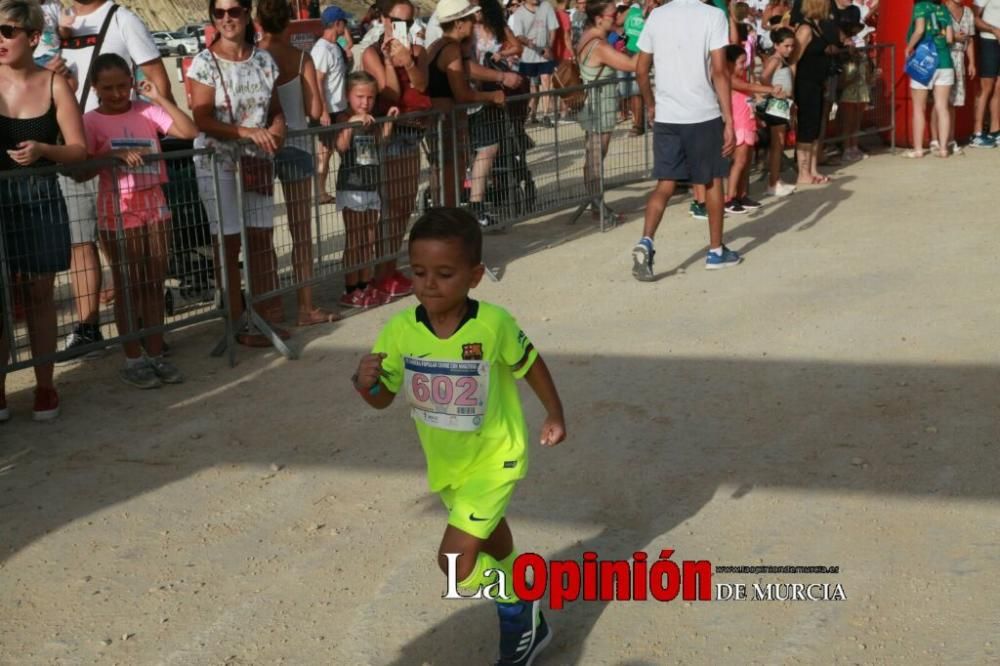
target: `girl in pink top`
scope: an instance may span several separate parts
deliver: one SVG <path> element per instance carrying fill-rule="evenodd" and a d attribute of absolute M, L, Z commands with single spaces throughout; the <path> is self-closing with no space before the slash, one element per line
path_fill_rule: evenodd
<path fill-rule="evenodd" d="M 164 305 L 164 281 L 167 268 L 170 211 L 160 185 L 168 180 L 163 160 L 147 163 L 143 156 L 161 153 L 158 135 L 162 133 L 182 139 L 193 139 L 198 132 L 194 122 L 162 94 L 148 78 L 138 91 L 155 104 L 132 100 L 134 85 L 129 65 L 117 54 L 103 54 L 96 59 L 92 68 L 93 89 L 99 99 L 99 107 L 83 116 L 89 154 L 94 157 L 114 157 L 126 165 L 101 170 L 99 174 L 97 209 L 101 245 L 111 264 L 114 278 L 116 323 L 120 334 L 124 335 L 139 328 L 137 319 L 141 317 L 143 328 L 163 325 Z M 183 380 L 181 373 L 162 357 L 162 332 L 145 337 L 147 359 L 138 340 L 123 342 L 126 360 L 121 376 L 123 381 L 138 388 L 155 388 L 164 383 L 178 383 Z"/>
<path fill-rule="evenodd" d="M 767 94 L 780 98 L 787 96 L 787 91 L 783 91 L 780 86 L 771 86 L 747 82 L 747 58 L 743 45 L 733 44 L 726 47 L 726 57 L 729 68 L 732 90 L 731 94 L 733 122 L 736 139 L 736 147 L 734 151 L 727 186 L 725 210 L 731 214 L 743 214 L 750 210 L 760 209 L 761 204 L 748 196 L 746 177 L 757 135 L 757 122 L 751 96 L 755 94 Z"/>

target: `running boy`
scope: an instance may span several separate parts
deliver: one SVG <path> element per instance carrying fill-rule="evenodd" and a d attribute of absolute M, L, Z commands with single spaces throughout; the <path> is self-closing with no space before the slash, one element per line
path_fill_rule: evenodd
<path fill-rule="evenodd" d="M 483 276 L 481 227 L 470 213 L 456 208 L 432 208 L 414 224 L 409 237 L 409 253 L 418 305 L 395 315 L 381 332 L 372 353 L 362 358 L 352 382 L 366 402 L 377 409 L 388 407 L 401 389 L 405 391 L 427 461 L 429 488 L 439 494 L 450 515 L 438 553 L 439 566 L 447 572 L 446 554 L 458 553 L 457 576 L 461 588 L 473 591 L 496 581 L 486 570 L 501 570 L 506 574 L 508 600 L 497 600 L 500 629 L 500 666 L 531 664 L 553 635 L 537 605 L 519 601 L 510 588 L 515 553 L 511 533 L 504 515 L 515 486 L 527 471 L 527 432 L 515 380 L 524 377 L 548 412 L 539 440 L 544 447 L 562 443 L 566 434 L 561 402 L 547 366 L 509 313 L 496 306 L 467 297 Z"/>

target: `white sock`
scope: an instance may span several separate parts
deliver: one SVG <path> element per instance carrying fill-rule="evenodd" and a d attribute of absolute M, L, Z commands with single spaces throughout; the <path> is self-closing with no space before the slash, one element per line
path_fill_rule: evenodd
<path fill-rule="evenodd" d="M 721 246 L 717 248 L 710 248 L 710 250 L 709 251 L 717 255 L 717 256 L 721 256 L 723 252 L 723 248 Z"/>

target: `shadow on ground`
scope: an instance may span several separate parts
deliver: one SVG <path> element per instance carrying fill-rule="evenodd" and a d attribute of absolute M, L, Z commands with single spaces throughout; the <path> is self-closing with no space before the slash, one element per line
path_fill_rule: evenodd
<path fill-rule="evenodd" d="M 727 360 L 556 355 L 547 357 L 566 404 L 570 441 L 550 454 L 535 455 L 529 476 L 520 486 L 509 513 L 516 537 L 519 519 L 558 521 L 602 530 L 547 557 L 578 560 L 584 550 L 598 551 L 602 558 L 625 558 L 697 513 L 723 485 L 739 487 L 734 500 L 759 487 L 944 498 L 993 499 L 1000 495 L 998 441 L 1000 369 L 994 367 Z M 142 394 L 143 417 L 135 419 L 136 393 L 117 382 L 117 362 L 67 374 L 63 382 L 66 415 L 47 427 L 18 419 L 0 428 L 0 530 L 4 535 L 4 560 L 58 528 L 213 467 L 283 461 L 286 465 L 343 468 L 371 471 L 399 469 L 419 473 L 424 462 L 404 409 L 397 405 L 385 413 L 363 412 L 346 379 L 361 349 L 354 352 L 311 351 L 308 363 L 271 363 L 273 353 L 246 360 L 233 371 L 223 366 L 183 386 Z M 399 649 L 387 645 L 396 665 L 466 663 L 459 646 L 494 644 L 495 624 L 488 604 L 473 604 Z M 577 664 L 584 643 L 606 607 L 605 603 L 575 603 L 550 616 L 559 631 L 542 664 Z M 275 387 L 326 386 L 328 390 L 300 391 L 272 408 Z M 542 416 L 533 397 L 525 396 L 532 439 Z M 283 436 L 268 438 L 259 432 L 261 418 L 271 422 Z M 100 413 L 83 413 L 96 394 L 104 408 Z M 118 425 L 128 411 L 135 431 L 125 431 Z M 317 429 L 317 421 L 342 426 L 333 432 Z M 28 405 L 25 395 L 13 404 L 17 411 Z M 236 397 L 220 410 L 218 397 Z"/>

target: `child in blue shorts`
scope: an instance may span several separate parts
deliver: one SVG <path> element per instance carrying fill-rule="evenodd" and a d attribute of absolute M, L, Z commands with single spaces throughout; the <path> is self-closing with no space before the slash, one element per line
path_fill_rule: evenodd
<path fill-rule="evenodd" d="M 561 402 L 547 366 L 509 313 L 494 305 L 467 297 L 483 276 L 481 227 L 471 213 L 455 208 L 436 208 L 419 218 L 409 234 L 409 254 L 415 293 L 420 304 L 395 315 L 382 330 L 371 353 L 362 358 L 352 383 L 367 403 L 379 410 L 389 406 L 400 391 L 405 391 L 427 461 L 429 488 L 439 494 L 450 515 L 437 555 L 443 572 L 448 570 L 447 554 L 458 554 L 456 577 L 460 589 L 475 591 L 496 581 L 486 570 L 502 570 L 506 577 L 505 598 L 496 599 L 500 628 L 500 655 L 497 666 L 530 665 L 553 636 L 536 602 L 520 602 L 511 589 L 514 552 L 512 536 L 504 514 L 516 484 L 527 472 L 527 430 L 515 381 L 524 377 L 548 412 L 541 433 L 541 445 L 551 447 L 565 440 L 566 432 Z"/>

